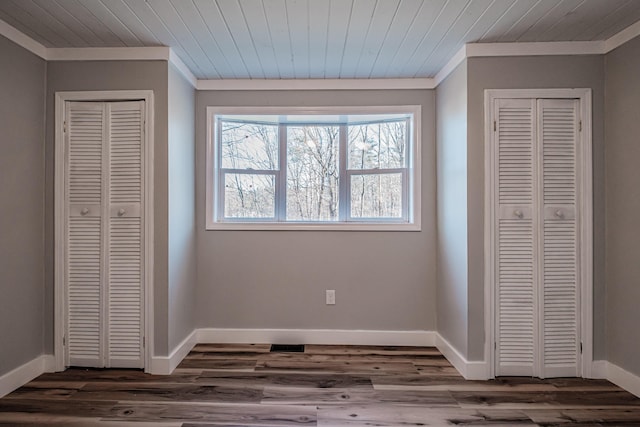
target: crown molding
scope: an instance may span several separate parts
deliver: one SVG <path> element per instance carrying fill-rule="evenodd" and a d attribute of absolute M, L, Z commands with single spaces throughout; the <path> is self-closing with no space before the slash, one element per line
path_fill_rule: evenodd
<path fill-rule="evenodd" d="M 154 47 L 124 47 L 72 48 L 47 48 L 47 60 L 52 61 L 97 61 L 120 60 L 169 60 L 171 48 L 163 46 L 158 46 Z"/>
<path fill-rule="evenodd" d="M 169 56 L 169 62 L 174 65 L 177 70 L 183 75 L 192 86 L 193 88 L 197 88 L 198 82 L 197 78 L 194 75 L 186 65 L 175 52 L 173 49 L 170 49 Z"/>
<path fill-rule="evenodd" d="M 542 56 L 565 55 L 591 55 L 604 54 L 604 41 L 570 41 L 568 42 L 535 42 L 501 43 L 471 43 L 466 45 L 466 58 L 473 57 L 520 56 Z"/>
<path fill-rule="evenodd" d="M 380 79 L 228 79 L 198 80 L 196 89 L 201 90 L 363 90 L 400 89 L 435 89 L 435 81 L 431 78 L 410 78 L 390 79 L 382 78 Z"/>
<path fill-rule="evenodd" d="M 0 34 L 10 40 L 43 59 L 47 60 L 47 54 L 48 48 L 4 21 L 0 19 Z"/>
<path fill-rule="evenodd" d="M 605 53 L 607 53 L 615 49 L 623 44 L 640 35 L 640 20 L 630 26 L 614 35 L 608 39 L 604 41 Z"/>

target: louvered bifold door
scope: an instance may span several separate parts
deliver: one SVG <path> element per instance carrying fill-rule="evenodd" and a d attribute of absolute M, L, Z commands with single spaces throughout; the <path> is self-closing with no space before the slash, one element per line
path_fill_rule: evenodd
<path fill-rule="evenodd" d="M 66 354 L 66 364 L 76 366 L 103 366 L 104 342 L 102 333 L 103 315 L 102 309 L 103 291 L 103 220 L 103 189 L 105 184 L 103 178 L 103 142 L 106 134 L 104 103 L 70 102 L 67 106 L 65 120 L 67 127 L 65 138 L 67 169 L 65 182 L 67 202 L 65 212 L 67 238 L 65 263 L 67 303 Z"/>
<path fill-rule="evenodd" d="M 579 111 L 579 101 L 571 99 L 554 100 L 541 98 L 538 102 L 539 157 L 542 161 L 539 166 L 540 226 L 540 305 L 541 377 L 579 376 L 579 364 L 579 302 L 577 225 L 577 159 Z"/>
<path fill-rule="evenodd" d="M 496 375 L 514 375 L 533 376 L 535 368 L 534 355 L 536 340 L 535 314 L 537 310 L 537 300 L 535 290 L 536 273 L 535 266 L 534 182 L 536 165 L 534 153 L 536 129 L 534 125 L 535 101 L 527 99 L 498 99 L 494 106 L 495 130 L 494 146 L 496 174 L 496 202 L 496 268 L 495 272 L 496 282 Z"/>
<path fill-rule="evenodd" d="M 109 142 L 108 243 L 107 316 L 108 355 L 107 367 L 143 367 L 143 290 L 143 245 L 142 203 L 143 187 L 143 132 L 144 102 L 121 102 L 108 104 L 109 130 Z"/>

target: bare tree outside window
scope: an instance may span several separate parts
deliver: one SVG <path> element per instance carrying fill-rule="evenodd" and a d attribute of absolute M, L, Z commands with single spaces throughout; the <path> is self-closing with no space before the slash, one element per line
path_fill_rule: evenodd
<path fill-rule="evenodd" d="M 409 168 L 408 162 L 410 117 L 404 113 L 376 120 L 368 116 L 328 116 L 312 116 L 319 124 L 309 123 L 309 117 L 295 116 L 293 122 L 286 121 L 289 116 L 227 116 L 217 119 L 218 187 L 219 213 L 223 219 L 236 220 L 306 222 L 326 223 L 344 221 L 365 221 L 370 220 L 407 221 L 408 174 Z M 345 153 L 346 158 L 341 160 L 340 153 Z"/>

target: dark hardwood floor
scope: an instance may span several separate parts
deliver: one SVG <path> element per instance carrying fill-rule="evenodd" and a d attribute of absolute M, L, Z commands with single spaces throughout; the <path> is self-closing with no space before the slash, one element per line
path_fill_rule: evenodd
<path fill-rule="evenodd" d="M 204 344 L 197 345 L 171 376 L 154 376 L 133 370 L 70 369 L 63 373 L 45 374 L 0 400 L 0 426 L 50 425 L 59 426 L 179 426 L 183 427 L 224 426 L 594 426 L 640 426 L 640 399 L 605 380 L 502 378 L 492 381 L 465 381 L 435 348 L 395 347 L 332 346 L 307 345 L 304 353 L 271 353 L 268 345 L 222 345 Z"/>

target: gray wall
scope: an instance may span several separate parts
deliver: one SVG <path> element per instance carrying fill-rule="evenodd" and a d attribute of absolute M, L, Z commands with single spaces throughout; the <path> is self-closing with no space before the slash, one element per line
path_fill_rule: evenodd
<path fill-rule="evenodd" d="M 606 135 L 606 265 L 607 299 L 606 336 L 609 361 L 636 375 L 640 375 L 640 342 L 637 331 L 640 324 L 640 312 L 638 308 L 640 300 L 640 226 L 638 222 L 640 207 L 640 145 L 638 137 L 640 133 L 640 38 L 636 38 L 606 55 L 606 92 L 605 101 L 606 119 L 605 123 Z"/>
<path fill-rule="evenodd" d="M 435 92 L 426 90 L 404 91 L 199 91 L 196 96 L 196 190 L 198 290 L 198 327 L 237 328 L 311 328 L 389 330 L 435 330 Z M 225 106 L 402 105 L 422 105 L 422 232 L 205 231 L 205 180 L 206 106 Z M 334 307 L 325 305 L 325 289 L 335 289 L 337 303 Z"/>
<path fill-rule="evenodd" d="M 55 92 L 60 91 L 135 90 L 153 90 L 155 103 L 154 150 L 154 181 L 155 258 L 154 281 L 155 303 L 155 354 L 161 356 L 168 354 L 168 269 L 167 246 L 168 212 L 167 140 L 168 106 L 167 100 L 168 84 L 168 63 L 164 61 L 109 61 L 57 62 L 48 62 L 47 78 L 45 177 L 46 183 L 45 204 L 47 208 L 45 218 L 45 274 L 46 280 L 45 319 L 46 353 L 53 353 L 53 246 L 54 140 Z"/>
<path fill-rule="evenodd" d="M 465 61 L 438 86 L 436 93 L 437 137 L 437 326 L 438 333 L 463 355 L 467 354 L 468 289 L 467 198 L 467 62 Z"/>
<path fill-rule="evenodd" d="M 169 313 L 168 336 L 168 349 L 169 353 L 186 337 L 195 329 L 195 322 L 196 251 L 195 204 L 195 90 L 173 66 L 169 64 L 168 85 L 168 247 L 168 307 Z"/>
<path fill-rule="evenodd" d="M 0 376 L 25 363 L 43 354 L 43 329 L 46 320 L 43 315 L 44 292 L 44 101 L 46 62 L 5 38 L 0 36 L 0 172 L 0 198 L 2 206 L 0 210 Z"/>
<path fill-rule="evenodd" d="M 606 356 L 604 321 L 605 308 L 604 265 L 604 99 L 604 56 L 593 55 L 589 56 L 506 57 L 468 58 L 468 200 L 469 287 L 469 337 L 468 360 L 484 360 L 484 352 L 484 243 L 484 90 L 508 88 L 591 88 L 593 97 L 593 111 L 594 232 L 594 359 L 602 359 Z"/>

